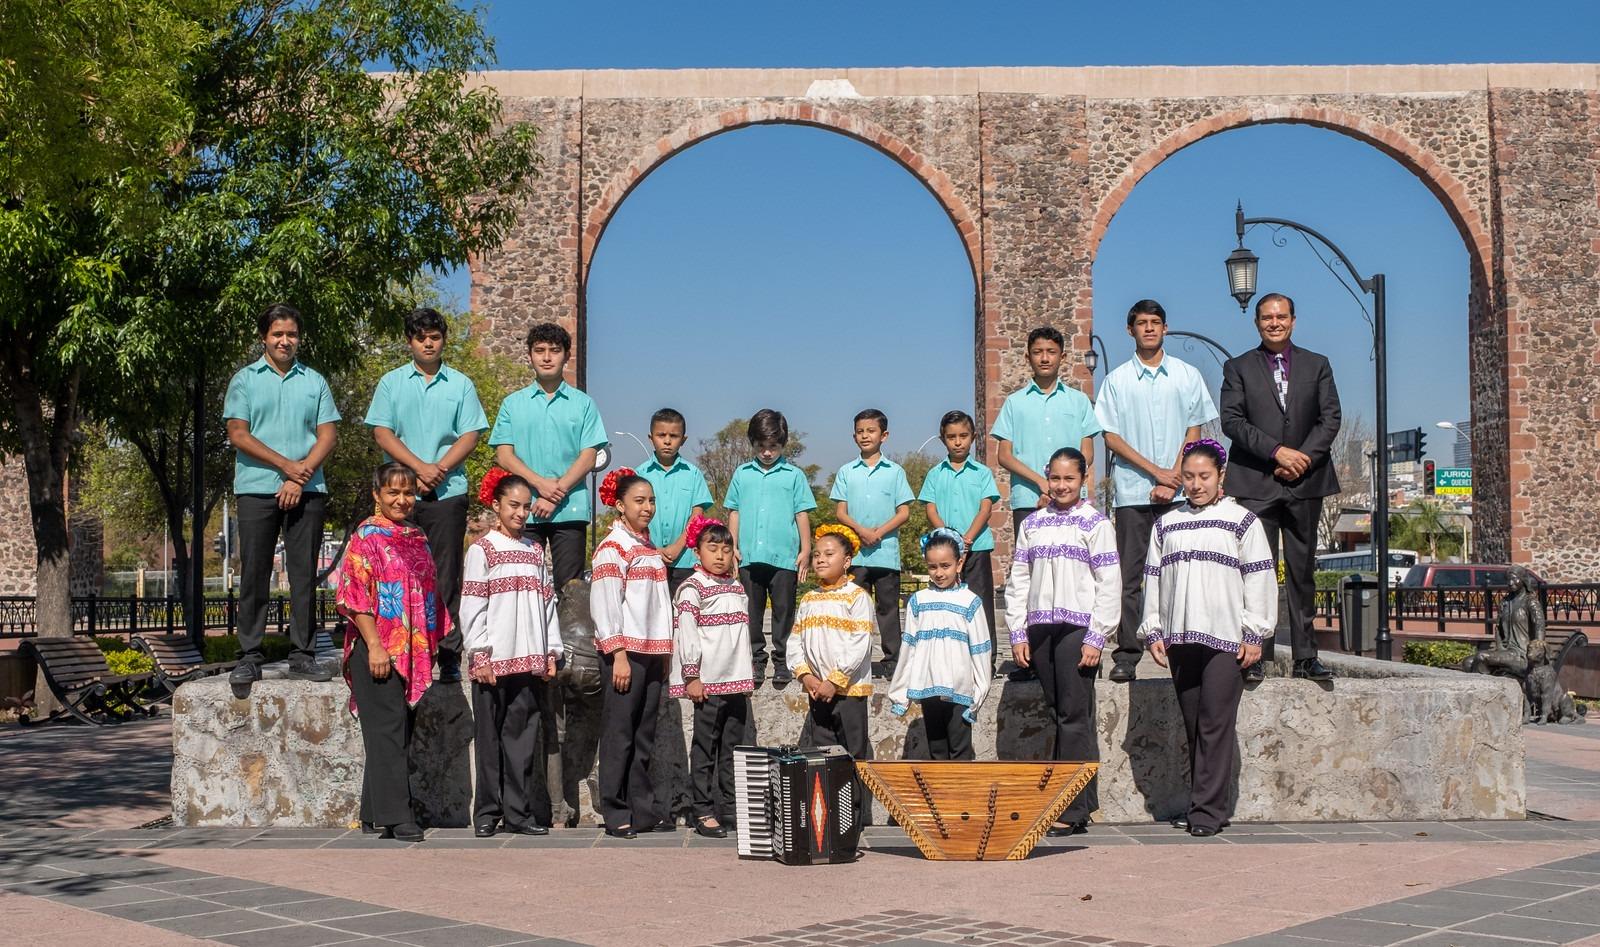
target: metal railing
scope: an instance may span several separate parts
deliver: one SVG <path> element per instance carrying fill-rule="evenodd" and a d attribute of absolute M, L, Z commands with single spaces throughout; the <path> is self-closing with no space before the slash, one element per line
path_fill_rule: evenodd
<path fill-rule="evenodd" d="M 1391 630 L 1396 633 L 1410 631 L 1446 635 L 1480 634 L 1492 639 L 1501 607 L 1510 591 L 1504 586 L 1482 586 L 1478 587 L 1391 588 L 1389 595 Z M 1544 604 L 1547 624 L 1557 626 L 1600 627 L 1600 583 L 1552 584 L 1540 587 L 1538 593 Z M 1317 589 L 1315 596 L 1317 623 L 1336 628 L 1340 622 L 1339 589 Z"/>
<path fill-rule="evenodd" d="M 176 633 L 186 629 L 186 603 L 177 597 L 103 596 L 92 595 L 72 598 L 72 626 L 74 635 L 129 635 L 141 632 Z M 33 637 L 37 634 L 35 601 L 33 596 L 0 596 L 0 639 Z M 224 597 L 205 598 L 204 627 L 208 630 L 221 630 L 229 634 L 236 632 L 239 610 L 237 596 L 231 591 Z M 287 629 L 290 613 L 289 598 L 279 596 L 267 600 L 266 625 L 282 634 Z M 325 627 L 336 619 L 332 592 L 318 590 L 313 625 L 318 628 Z"/>

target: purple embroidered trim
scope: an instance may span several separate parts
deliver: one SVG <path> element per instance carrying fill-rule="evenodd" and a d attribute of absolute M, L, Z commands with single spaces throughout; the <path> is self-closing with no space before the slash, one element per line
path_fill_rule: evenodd
<path fill-rule="evenodd" d="M 1226 554 L 1207 550 L 1177 550 L 1163 555 L 1161 565 L 1162 569 L 1179 562 L 1198 561 L 1214 563 L 1236 569 L 1240 568 L 1240 563 L 1237 558 Z"/>
<path fill-rule="evenodd" d="M 1120 561 L 1118 552 L 1113 551 L 1104 553 L 1092 555 L 1089 560 L 1091 567 L 1096 568 L 1100 568 L 1119 564 Z"/>
<path fill-rule="evenodd" d="M 1090 623 L 1091 614 L 1058 607 L 1047 609 L 1029 611 L 1026 616 L 1026 625 L 1055 624 L 1071 624 L 1081 626 L 1086 626 Z"/>
<path fill-rule="evenodd" d="M 1024 525 L 1030 529 L 1050 528 L 1070 525 L 1087 532 L 1106 520 L 1105 516 L 1092 508 L 1086 510 L 1076 507 L 1066 513 L 1057 513 L 1047 507 L 1030 514 L 1024 521 Z"/>
<path fill-rule="evenodd" d="M 1219 651 L 1236 654 L 1240 648 L 1240 643 L 1218 638 L 1205 633 L 1193 631 L 1153 633 L 1147 636 L 1146 641 L 1161 640 L 1168 647 L 1186 644 L 1202 644 Z M 1244 633 L 1248 642 L 1249 633 Z M 1250 643 L 1259 644 L 1259 640 Z"/>
<path fill-rule="evenodd" d="M 1241 564 L 1239 568 L 1240 573 L 1248 575 L 1252 573 L 1271 570 L 1275 569 L 1275 562 L 1269 559 L 1246 563 Z"/>
<path fill-rule="evenodd" d="M 1089 632 L 1085 634 L 1084 644 L 1099 649 L 1104 649 L 1106 642 L 1106 635 Z"/>
<path fill-rule="evenodd" d="M 1161 568 L 1159 565 L 1153 566 L 1147 564 L 1144 568 L 1144 576 L 1158 578 L 1161 576 Z"/>
<path fill-rule="evenodd" d="M 1025 563 L 1031 563 L 1038 560 L 1061 558 L 1089 562 L 1091 557 L 1087 546 L 1067 544 L 1050 544 L 1030 547 L 1019 551 L 1016 555 L 1016 560 Z"/>
<path fill-rule="evenodd" d="M 1218 528 L 1233 533 L 1237 539 L 1242 539 L 1249 523 L 1237 523 L 1225 520 L 1213 518 L 1202 519 L 1198 518 L 1184 519 L 1169 524 L 1164 521 L 1168 518 L 1163 516 L 1157 523 L 1156 527 L 1159 536 L 1164 539 L 1169 532 L 1208 528 Z"/>
<path fill-rule="evenodd" d="M 1250 631 L 1243 631 L 1242 635 L 1244 643 L 1253 646 L 1260 646 L 1262 643 L 1262 637 Z"/>
<path fill-rule="evenodd" d="M 1010 644 L 1014 645 L 1027 642 L 1027 633 L 1025 627 L 1024 629 L 1011 631 L 1009 635 Z"/>

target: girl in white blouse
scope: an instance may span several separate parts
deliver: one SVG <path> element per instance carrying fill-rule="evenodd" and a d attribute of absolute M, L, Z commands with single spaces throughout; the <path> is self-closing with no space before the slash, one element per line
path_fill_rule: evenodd
<path fill-rule="evenodd" d="M 1120 614 L 1121 578 L 1113 528 L 1107 518 L 1080 497 L 1088 461 L 1076 448 L 1061 448 L 1052 455 L 1046 469 L 1049 502 L 1024 518 L 1017 535 L 1006 591 L 1006 612 L 1013 655 L 1019 667 L 1035 667 L 1056 734 L 1052 759 L 1076 762 L 1099 761 L 1094 688 L 1106 639 L 1115 636 Z M 1097 781 L 1091 780 L 1046 834 L 1054 837 L 1085 832 L 1090 815 L 1098 806 Z"/>
<path fill-rule="evenodd" d="M 1230 779 L 1239 757 L 1234 723 L 1244 687 L 1243 671 L 1261 659 L 1261 641 L 1274 633 L 1278 603 L 1275 563 L 1264 532 L 1255 515 L 1222 494 L 1227 453 L 1216 441 L 1204 439 L 1184 445 L 1181 471 L 1187 503 L 1156 520 L 1145 566 L 1145 611 L 1139 634 L 1155 661 L 1171 669 L 1191 755 L 1191 800 L 1188 812 L 1172 822 L 1197 837 L 1211 836 L 1227 825 Z"/>
<path fill-rule="evenodd" d="M 627 467 L 608 472 L 599 490 L 601 501 L 616 508 L 616 520 L 595 551 L 591 576 L 591 606 L 597 649 L 610 668 L 611 687 L 603 688 L 598 779 L 606 835 L 633 839 L 639 831 L 672 830 L 673 824 L 658 808 L 653 785 L 652 760 L 661 694 L 673 648 L 673 627 L 665 561 L 649 539 L 648 528 L 655 512 L 655 497 L 651 483 Z"/>

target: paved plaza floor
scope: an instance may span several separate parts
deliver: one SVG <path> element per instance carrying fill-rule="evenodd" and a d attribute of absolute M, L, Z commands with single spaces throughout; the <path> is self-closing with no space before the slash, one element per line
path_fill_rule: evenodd
<path fill-rule="evenodd" d="M 1530 821 L 1332 824 L 1239 824 L 1210 840 L 1194 840 L 1162 824 L 1096 826 L 1086 836 L 1044 841 L 1024 863 L 926 863 L 897 828 L 869 828 L 862 857 L 852 865 L 800 868 L 737 860 L 730 841 L 708 841 L 683 830 L 618 842 L 587 829 L 557 831 L 547 838 L 475 838 L 465 829 L 434 830 L 417 846 L 379 840 L 349 830 L 137 828 L 166 816 L 170 731 L 166 720 L 108 728 L 0 729 L 0 943 L 22 947 L 91 943 L 124 946 L 215 943 L 285 947 L 345 944 L 480 947 L 515 944 L 690 945 L 1164 944 L 1405 945 L 1496 947 L 1536 944 L 1600 944 L 1600 724 L 1527 729 Z"/>

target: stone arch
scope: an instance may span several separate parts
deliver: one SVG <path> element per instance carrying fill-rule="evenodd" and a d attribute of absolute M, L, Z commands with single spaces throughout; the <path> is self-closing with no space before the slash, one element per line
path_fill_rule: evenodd
<path fill-rule="evenodd" d="M 1271 104 L 1217 113 L 1180 129 L 1140 155 L 1124 172 L 1100 202 L 1092 222 L 1087 247 L 1092 261 L 1115 213 L 1144 176 L 1176 152 L 1209 137 L 1238 128 L 1266 124 L 1304 124 L 1336 132 L 1371 145 L 1412 172 L 1435 195 L 1458 230 L 1469 252 L 1472 285 L 1487 286 L 1487 274 L 1492 272 L 1492 245 L 1488 228 L 1463 183 L 1431 153 L 1392 128 L 1362 116 L 1336 108 Z"/>
<path fill-rule="evenodd" d="M 975 298 L 981 298 L 980 264 L 982 260 L 978 219 L 959 194 L 949 176 L 900 139 L 872 121 L 846 111 L 804 103 L 759 102 L 697 117 L 654 143 L 608 181 L 595 205 L 586 209 L 579 245 L 579 283 L 586 288 L 590 264 L 602 233 L 623 201 L 648 175 L 672 157 L 713 136 L 765 123 L 809 126 L 844 135 L 868 145 L 898 163 L 924 185 L 945 210 L 966 251 L 975 286 Z"/>

